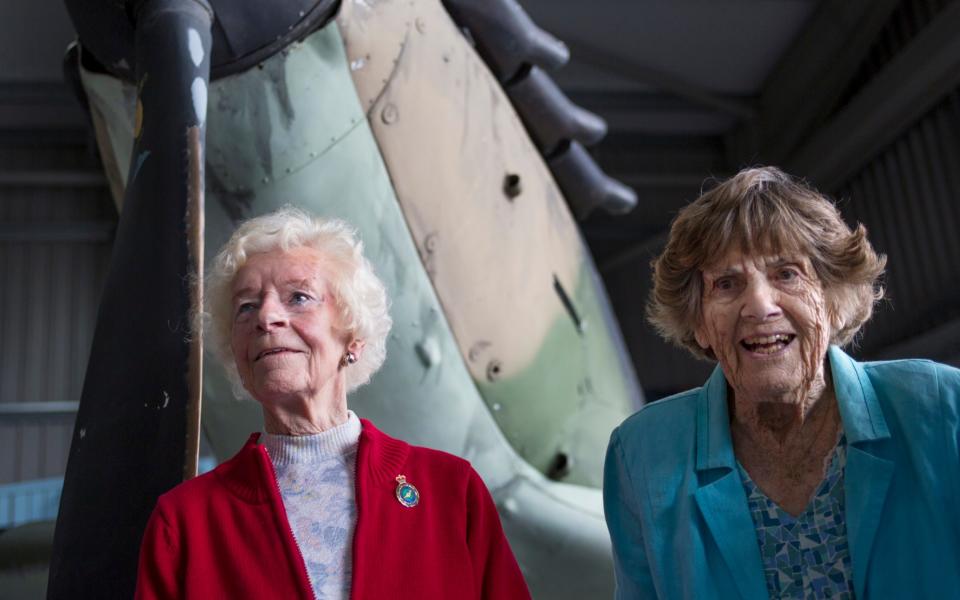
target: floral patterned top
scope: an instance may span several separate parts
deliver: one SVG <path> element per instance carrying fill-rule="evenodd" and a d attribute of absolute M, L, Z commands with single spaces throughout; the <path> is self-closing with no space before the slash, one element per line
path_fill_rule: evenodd
<path fill-rule="evenodd" d="M 754 523 L 765 573 L 767 588 L 771 598 L 784 599 L 823 599 L 827 598 L 854 599 L 852 571 L 845 517 L 844 474 L 846 459 L 846 438 L 842 435 L 832 455 L 826 476 L 802 515 L 794 517 L 782 509 L 759 489 L 738 461 L 738 468 L 747 495 L 749 509 Z"/>
<path fill-rule="evenodd" d="M 346 600 L 350 595 L 352 570 L 351 555 L 353 535 L 356 521 L 355 480 L 357 449 L 362 427 L 358 417 L 348 410 L 348 420 L 343 424 L 315 435 L 293 436 L 264 433 L 261 438 L 273 464 L 283 503 L 294 538 L 302 555 L 314 594 L 317 599 Z"/>

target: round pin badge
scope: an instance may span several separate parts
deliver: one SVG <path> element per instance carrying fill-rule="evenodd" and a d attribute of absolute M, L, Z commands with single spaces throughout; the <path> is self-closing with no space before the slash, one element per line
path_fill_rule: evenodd
<path fill-rule="evenodd" d="M 414 507 L 420 502 L 420 494 L 416 487 L 407 481 L 405 475 L 399 475 L 395 478 L 398 483 L 396 490 L 396 496 L 398 501 L 404 506 L 410 508 Z"/>

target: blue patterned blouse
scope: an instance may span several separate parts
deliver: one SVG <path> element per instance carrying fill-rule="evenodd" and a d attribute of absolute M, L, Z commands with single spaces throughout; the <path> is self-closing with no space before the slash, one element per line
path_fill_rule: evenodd
<path fill-rule="evenodd" d="M 749 509 L 755 525 L 768 591 L 771 598 L 784 599 L 822 599 L 827 598 L 854 599 L 852 571 L 846 528 L 844 490 L 844 473 L 846 458 L 846 440 L 842 435 L 832 455 L 825 479 L 820 485 L 804 513 L 795 517 L 784 511 L 761 491 L 738 462 L 738 466 L 748 500 Z"/>

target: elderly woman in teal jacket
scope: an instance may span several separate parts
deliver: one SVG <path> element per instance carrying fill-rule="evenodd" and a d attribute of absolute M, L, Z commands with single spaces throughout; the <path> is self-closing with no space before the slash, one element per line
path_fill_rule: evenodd
<path fill-rule="evenodd" d="M 883 289 L 877 284 L 886 260 L 871 248 L 862 225 L 851 231 L 829 200 L 774 168 L 746 170 L 701 196 L 675 218 L 665 251 L 654 263 L 654 291 L 648 309 L 651 321 L 666 338 L 719 365 L 703 387 L 647 405 L 613 432 L 605 465 L 604 502 L 614 553 L 618 598 L 946 598 L 960 595 L 960 370 L 924 360 L 858 363 L 842 351 L 868 318 Z"/>

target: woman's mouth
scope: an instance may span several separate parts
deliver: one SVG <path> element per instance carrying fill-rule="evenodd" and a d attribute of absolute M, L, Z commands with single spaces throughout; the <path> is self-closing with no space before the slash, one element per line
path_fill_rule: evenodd
<path fill-rule="evenodd" d="M 297 351 L 291 349 L 282 347 L 276 348 L 271 348 L 264 350 L 257 354 L 254 360 L 255 362 L 260 360 L 262 358 L 269 356 L 286 353 L 292 353 Z"/>
<path fill-rule="evenodd" d="M 794 340 L 796 336 L 795 334 L 774 334 L 763 336 L 752 336 L 744 339 L 740 343 L 744 348 L 753 353 L 762 354 L 774 354 L 782 350 Z"/>

